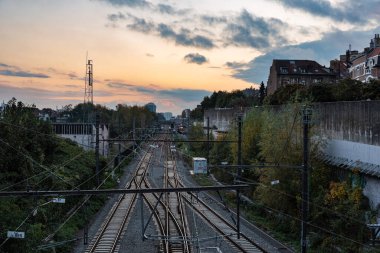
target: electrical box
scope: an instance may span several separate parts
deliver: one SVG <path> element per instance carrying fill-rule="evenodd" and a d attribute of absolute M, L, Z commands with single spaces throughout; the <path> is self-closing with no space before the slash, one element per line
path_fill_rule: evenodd
<path fill-rule="evenodd" d="M 193 157 L 193 166 L 194 174 L 207 174 L 207 159 L 202 157 Z"/>

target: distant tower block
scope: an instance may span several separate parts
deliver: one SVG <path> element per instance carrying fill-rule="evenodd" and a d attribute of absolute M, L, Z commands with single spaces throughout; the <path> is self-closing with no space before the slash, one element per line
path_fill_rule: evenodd
<path fill-rule="evenodd" d="M 88 60 L 87 64 L 86 65 L 86 71 L 85 86 L 84 104 L 88 103 L 93 104 L 93 67 L 92 60 Z"/>

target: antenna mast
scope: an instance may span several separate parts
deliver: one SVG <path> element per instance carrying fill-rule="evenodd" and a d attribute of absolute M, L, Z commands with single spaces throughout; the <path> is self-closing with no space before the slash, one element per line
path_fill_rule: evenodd
<path fill-rule="evenodd" d="M 86 69 L 85 87 L 84 104 L 91 103 L 89 104 L 93 104 L 93 67 L 92 60 L 87 60 Z"/>

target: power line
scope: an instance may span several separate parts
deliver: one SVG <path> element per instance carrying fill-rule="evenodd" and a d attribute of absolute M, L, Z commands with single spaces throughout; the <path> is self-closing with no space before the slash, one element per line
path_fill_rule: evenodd
<path fill-rule="evenodd" d="M 367 245 L 353 239 L 340 234 L 338 234 L 332 231 L 321 227 L 310 222 L 307 222 L 308 225 L 325 232 L 334 236 L 339 237 L 341 238 L 357 244 L 367 248 L 372 248 L 372 246 Z M 298 221 L 302 221 L 302 219 L 298 218 L 283 212 L 277 209 L 272 208 L 267 206 L 263 204 L 259 204 L 255 206 L 257 206 L 270 210 L 270 211 L 278 213 L 289 218 L 294 219 Z"/>
<path fill-rule="evenodd" d="M 39 163 L 29 156 L 25 154 L 8 143 L 4 141 L 0 138 L 0 142 L 1 142 L 8 146 L 26 158 L 31 161 L 35 164 L 39 166 L 41 168 L 45 170 L 55 177 L 59 179 L 67 184 L 68 184 L 73 187 L 75 187 L 74 185 L 55 173 L 51 170 L 43 165 Z"/>
<path fill-rule="evenodd" d="M 0 191 L 3 191 L 10 188 L 23 183 L 30 180 L 43 174 L 49 173 L 47 171 L 43 171 L 37 174 L 27 178 L 23 180 L 8 186 L 4 188 L 0 189 Z"/>
<path fill-rule="evenodd" d="M 262 186 L 271 190 L 287 196 L 292 198 L 297 199 L 297 197 L 295 196 L 280 190 L 276 189 L 273 187 L 263 184 L 264 183 L 255 182 L 252 180 L 247 178 L 241 177 L 241 179 L 247 180 L 245 181 L 241 181 L 241 183 L 251 184 L 258 185 Z M 331 209 L 321 206 L 311 201 L 308 201 L 308 203 L 314 206 L 329 212 L 334 213 L 334 214 L 347 219 L 348 220 L 354 221 L 364 226 L 367 226 L 367 224 L 363 223 L 363 221 L 358 220 L 348 216 L 340 213 Z M 232 175 L 234 174 L 232 173 L 228 173 Z"/>
<path fill-rule="evenodd" d="M 47 241 L 51 238 L 58 232 L 62 229 L 65 224 L 77 213 L 92 196 L 93 195 L 86 195 L 83 202 L 72 212 L 69 216 L 53 233 L 46 237 L 43 241 Z M 132 153 L 131 154 L 125 157 L 124 158 L 111 172 L 96 188 L 97 189 L 98 189 L 105 183 L 115 170 L 119 168 L 121 165 Z M 91 178 L 95 177 L 95 175 L 94 174 Z M 142 145 L 141 143 L 138 147 Z M 102 168 L 101 172 L 103 170 Z"/>

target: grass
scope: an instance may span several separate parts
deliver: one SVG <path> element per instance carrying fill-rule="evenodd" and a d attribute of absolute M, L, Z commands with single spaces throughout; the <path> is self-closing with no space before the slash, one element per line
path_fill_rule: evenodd
<path fill-rule="evenodd" d="M 214 183 L 209 177 L 209 176 L 201 174 L 196 174 L 198 175 L 193 175 L 193 179 L 201 186 L 213 186 L 214 184 Z"/>

